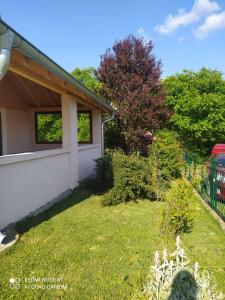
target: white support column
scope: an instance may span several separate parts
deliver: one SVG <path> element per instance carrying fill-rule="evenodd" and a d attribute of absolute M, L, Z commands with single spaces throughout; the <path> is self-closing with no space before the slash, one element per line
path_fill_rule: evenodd
<path fill-rule="evenodd" d="M 8 150 L 8 146 L 7 131 L 7 110 L 5 109 L 1 109 L 1 119 L 2 135 L 2 155 L 7 155 L 8 153 L 7 148 Z"/>
<path fill-rule="evenodd" d="M 95 144 L 101 144 L 101 111 L 96 109 L 94 110 L 92 110 L 92 126 L 93 142 Z"/>
<path fill-rule="evenodd" d="M 76 100 L 73 96 L 67 95 L 62 95 L 61 99 L 62 101 L 62 113 L 63 135 L 63 148 L 69 149 L 70 151 L 70 163 L 69 167 L 70 177 L 70 188 L 72 189 L 74 188 L 78 185 L 79 177 L 78 152 L 78 148 L 77 127 L 77 104 Z"/>

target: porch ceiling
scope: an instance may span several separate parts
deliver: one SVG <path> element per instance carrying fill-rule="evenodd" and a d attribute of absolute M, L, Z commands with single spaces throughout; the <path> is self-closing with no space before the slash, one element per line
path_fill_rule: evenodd
<path fill-rule="evenodd" d="M 0 83 L 0 108 L 7 108 L 12 109 L 27 110 L 31 108 L 48 107 L 61 107 L 61 96 L 55 92 L 30 80 L 24 78 L 19 75 L 12 72 L 13 71 L 8 71 L 4 78 Z"/>

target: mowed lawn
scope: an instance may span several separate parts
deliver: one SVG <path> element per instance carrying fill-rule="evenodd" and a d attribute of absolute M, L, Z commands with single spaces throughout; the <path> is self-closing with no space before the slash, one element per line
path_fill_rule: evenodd
<path fill-rule="evenodd" d="M 55 206 L 37 218 L 35 218 L 24 224 L 20 224 L 19 229 L 23 233 L 19 242 L 7 252 L 0 254 L 0 299 L 76 299 L 99 299 L 114 300 L 131 299 L 133 294 L 141 290 L 155 250 L 164 248 L 163 243 L 158 235 L 159 209 L 160 204 L 146 200 L 113 207 L 102 207 L 100 203 L 102 196 L 89 195 L 87 191 L 78 191 L 61 203 Z M 193 232 L 182 237 L 183 244 L 193 262 L 197 260 L 203 266 L 208 268 L 213 274 L 220 289 L 225 293 L 225 235 L 216 222 L 198 200 L 196 204 L 197 212 Z M 32 289 L 32 283 L 25 283 L 26 278 L 61 278 L 60 284 L 67 285 L 67 289 Z M 20 278 L 20 289 L 9 289 L 9 278 Z"/>

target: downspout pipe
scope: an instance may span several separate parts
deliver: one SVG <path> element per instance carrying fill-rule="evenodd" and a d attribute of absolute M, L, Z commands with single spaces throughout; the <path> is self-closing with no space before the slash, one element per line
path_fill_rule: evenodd
<path fill-rule="evenodd" d="M 8 30 L 4 33 L 4 34 L 0 36 L 0 81 L 1 81 L 7 72 L 10 64 L 11 52 L 11 51 L 13 44 L 14 38 L 14 34 L 12 31 Z"/>
<path fill-rule="evenodd" d="M 104 127 L 105 123 L 106 123 L 114 119 L 115 115 L 115 112 L 113 112 L 110 118 L 107 119 L 103 121 L 102 122 L 101 135 L 102 133 L 101 142 L 101 157 L 105 156 L 104 155 Z"/>
<path fill-rule="evenodd" d="M 14 33 L 13 33 L 9 30 L 7 30 L 4 34 L 0 36 L 0 81 L 1 81 L 7 72 L 10 64 L 11 52 L 12 47 L 14 39 Z M 0 231 L 0 244 L 1 244 L 6 236 L 5 234 Z"/>

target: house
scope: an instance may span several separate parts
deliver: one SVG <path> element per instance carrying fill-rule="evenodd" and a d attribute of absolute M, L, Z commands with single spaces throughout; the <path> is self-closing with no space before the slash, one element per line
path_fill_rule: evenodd
<path fill-rule="evenodd" d="M 61 198 L 66 195 L 78 185 L 79 181 L 93 174 L 95 165 L 95 159 L 100 158 L 102 154 L 103 141 L 102 136 L 102 113 L 113 113 L 113 108 L 77 81 L 68 73 L 4 22 L 0 20 L 0 229 L 11 223 L 15 222 L 48 203 Z M 54 122 L 42 127 L 43 120 L 58 120 L 57 126 L 61 127 L 62 136 L 48 138 Z M 82 116 L 85 121 L 87 134 L 84 140 L 79 140 L 77 120 Z M 40 128 L 44 128 L 44 132 L 40 132 Z"/>

